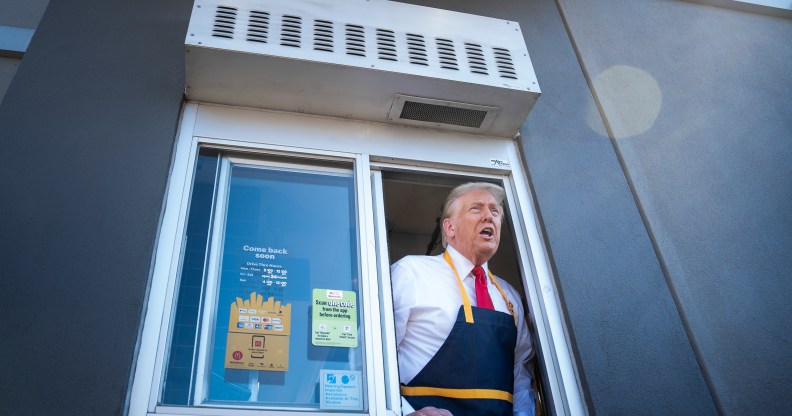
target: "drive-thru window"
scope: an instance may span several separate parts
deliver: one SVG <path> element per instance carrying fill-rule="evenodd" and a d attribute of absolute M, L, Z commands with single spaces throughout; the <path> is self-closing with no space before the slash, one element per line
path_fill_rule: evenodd
<path fill-rule="evenodd" d="M 351 37 L 350 24 L 301 15 L 298 9 L 279 14 L 255 2 L 237 2 L 235 7 L 197 1 L 211 22 L 202 39 L 199 24 L 192 21 L 188 38 L 188 102 L 184 108 L 170 178 L 130 400 L 130 414 L 260 414 L 261 410 L 294 414 L 401 414 L 389 266 L 405 254 L 442 254 L 435 230 L 443 199 L 451 188 L 466 181 L 486 181 L 499 184 L 507 191 L 501 248 L 490 267 L 522 293 L 535 341 L 538 386 L 542 389 L 546 414 L 577 414 L 582 405 L 558 302 L 536 218 L 526 173 L 513 135 L 530 107 L 512 97 L 518 81 L 510 75 L 518 58 L 497 78 L 507 87 L 475 87 L 450 101 L 442 88 L 417 96 L 427 79 L 409 85 L 414 73 L 400 80 L 402 90 L 389 93 L 381 121 L 375 118 L 377 97 L 365 95 L 375 87 L 343 93 L 338 89 L 350 80 L 331 64 L 324 77 L 318 67 L 269 57 L 266 68 L 310 78 L 313 90 L 304 91 L 291 80 L 292 98 L 280 83 L 241 93 L 240 78 L 258 85 L 256 64 L 217 46 L 202 51 L 204 43 L 234 39 L 236 21 L 249 18 L 247 41 L 266 26 L 271 40 L 281 31 L 280 47 L 300 45 L 300 31 L 324 34 L 323 47 L 332 49 L 333 36 Z M 481 63 L 469 62 L 470 69 L 521 51 L 482 44 L 467 48 L 471 57 L 482 51 Z M 370 36 L 383 44 L 402 35 L 398 30 L 360 26 L 361 43 Z M 434 36 L 435 52 L 426 53 L 428 67 L 435 58 L 449 66 L 450 58 L 430 55 L 453 49 L 454 40 Z M 410 45 L 418 43 L 413 30 L 407 46 L 392 45 L 394 60 L 406 53 L 407 65 L 413 65 Z M 506 101 L 484 97 L 473 103 L 478 93 L 490 92 L 505 88 Z M 350 69 L 362 85 L 373 81 L 365 78 L 369 64 Z M 233 77 L 211 73 L 212 66 L 233 65 Z M 484 21 L 520 32 L 514 22 Z M 410 14 L 415 6 L 399 5 L 394 12 Z M 457 79 L 436 80 L 459 86 Z M 344 58 L 354 57 L 346 43 Z"/>

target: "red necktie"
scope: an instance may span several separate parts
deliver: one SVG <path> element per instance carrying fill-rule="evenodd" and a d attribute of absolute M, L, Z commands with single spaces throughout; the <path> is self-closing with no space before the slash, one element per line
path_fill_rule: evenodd
<path fill-rule="evenodd" d="M 481 266 L 478 265 L 473 268 L 472 272 L 475 277 L 475 288 L 478 308 L 495 309 L 488 291 L 486 274 Z"/>

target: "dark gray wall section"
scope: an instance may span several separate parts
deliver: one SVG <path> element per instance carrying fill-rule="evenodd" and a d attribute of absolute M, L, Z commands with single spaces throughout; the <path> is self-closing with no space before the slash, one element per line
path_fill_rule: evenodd
<path fill-rule="evenodd" d="M 716 410 L 686 335 L 671 295 L 610 140 L 596 129 L 602 124 L 596 112 L 589 112 L 592 96 L 553 1 L 530 2 L 532 10 L 522 25 L 543 93 L 522 129 L 522 144 L 554 262 L 556 275 L 566 306 L 567 318 L 572 331 L 592 410 L 599 415 L 715 414 Z"/>
<path fill-rule="evenodd" d="M 0 26 L 8 26 L 19 28 L 35 29 L 47 6 L 49 0 L 0 0 Z M 0 102 L 1 104 L 5 93 L 13 78 L 21 59 L 20 57 L 13 53 L 9 55 L 8 51 L 0 51 Z M 24 39 L 21 36 L 16 39 Z"/>
<path fill-rule="evenodd" d="M 25 28 L 36 28 L 43 14 L 47 7 L 49 0 L 0 0 L 0 25 L 4 25 Z"/>
<path fill-rule="evenodd" d="M 7 415 L 105 415 L 122 414 L 133 358 L 182 97 L 183 81 L 183 42 L 192 2 L 186 1 L 107 2 L 87 1 L 51 2 L 0 109 L 2 144 L 0 151 L 0 265 L 0 303 L 4 309 L 0 329 L 0 413 Z"/>
<path fill-rule="evenodd" d="M 598 113 L 590 111 L 592 95 L 569 39 L 555 2 L 548 0 L 530 1 L 421 1 L 424 5 L 519 21 L 542 89 L 542 94 L 522 130 L 522 143 L 555 267 L 555 272 L 563 298 L 590 412 L 602 415 L 716 414 L 716 410 L 650 240 L 612 145 L 603 128 Z"/>
<path fill-rule="evenodd" d="M 742 12 L 681 1 L 638 2 L 627 0 L 590 1 L 582 0 L 560 1 L 615 137 L 679 299 L 680 308 L 724 414 L 788 414 L 792 404 L 792 237 L 792 20 Z M 616 67 L 621 79 L 606 75 Z M 630 73 L 643 75 L 625 80 Z"/>
<path fill-rule="evenodd" d="M 7 89 L 11 82 L 16 72 L 18 66 L 22 59 L 15 58 L 11 58 L 0 56 L 0 103 L 2 103 L 3 98 Z"/>
<path fill-rule="evenodd" d="M 592 96 L 555 4 L 551 1 L 534 1 L 521 24 L 543 93 L 522 129 L 522 144 L 554 262 L 557 281 L 562 293 L 591 407 L 596 415 L 620 415 L 715 414 L 716 410 L 688 340 L 663 274 L 610 140 L 602 133 L 599 115 L 590 111 Z"/>

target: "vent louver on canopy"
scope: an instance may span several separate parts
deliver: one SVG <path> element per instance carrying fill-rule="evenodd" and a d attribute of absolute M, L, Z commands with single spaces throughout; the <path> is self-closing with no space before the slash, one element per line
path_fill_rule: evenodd
<path fill-rule="evenodd" d="M 189 99 L 375 121 L 383 121 L 498 135 L 514 135 L 540 93 L 518 23 L 392 2 L 370 2 L 362 0 L 331 1 L 196 0 L 187 39 L 187 95 Z M 498 110 L 491 113 L 462 109 L 458 105 L 440 109 L 444 102 L 465 104 Z M 435 104 L 421 103 L 419 98 L 399 103 L 396 95 L 435 99 Z M 397 115 L 393 111 L 396 105 L 405 105 Z"/>

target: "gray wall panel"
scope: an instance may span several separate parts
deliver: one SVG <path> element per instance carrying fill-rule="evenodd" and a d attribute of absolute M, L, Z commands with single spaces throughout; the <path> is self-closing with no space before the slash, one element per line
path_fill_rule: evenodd
<path fill-rule="evenodd" d="M 3 147 L 0 151 L 0 213 L 0 262 L 3 266 L 0 299 L 4 311 L 0 331 L 1 414 L 109 415 L 122 413 L 126 394 L 181 102 L 183 85 L 183 41 L 191 6 L 190 0 L 162 2 L 116 2 L 94 1 L 53 2 L 48 9 L 0 108 Z"/>
<path fill-rule="evenodd" d="M 564 300 L 581 367 L 585 373 L 590 405 L 595 414 L 715 414 L 715 409 L 649 239 L 609 138 L 605 134 L 599 114 L 591 109 L 593 99 L 554 2 L 531 2 L 534 8 L 527 19 L 530 25 L 524 29 L 543 93 L 522 131 L 522 143 Z"/>
<path fill-rule="evenodd" d="M 724 414 L 784 414 L 792 405 L 789 387 L 792 383 L 792 333 L 790 324 L 792 287 L 792 162 L 792 20 L 735 11 L 680 1 L 657 1 L 653 2 L 560 0 L 562 6 L 624 160 L 679 299 L 679 305 Z"/>
<path fill-rule="evenodd" d="M 606 134 L 598 112 L 592 110 L 592 96 L 554 1 L 532 1 L 463 2 L 433 1 L 419 4 L 520 21 L 543 93 L 522 129 L 522 142 L 564 302 L 590 410 L 597 414 L 715 414 L 716 410 L 649 238 L 611 142 Z"/>
<path fill-rule="evenodd" d="M 25 28 L 36 28 L 47 7 L 49 0 L 0 0 L 0 25 L 4 25 Z"/>
<path fill-rule="evenodd" d="M 0 106 L 2 103 L 3 97 L 15 74 L 21 60 L 16 58 L 2 57 L 0 55 Z"/>

